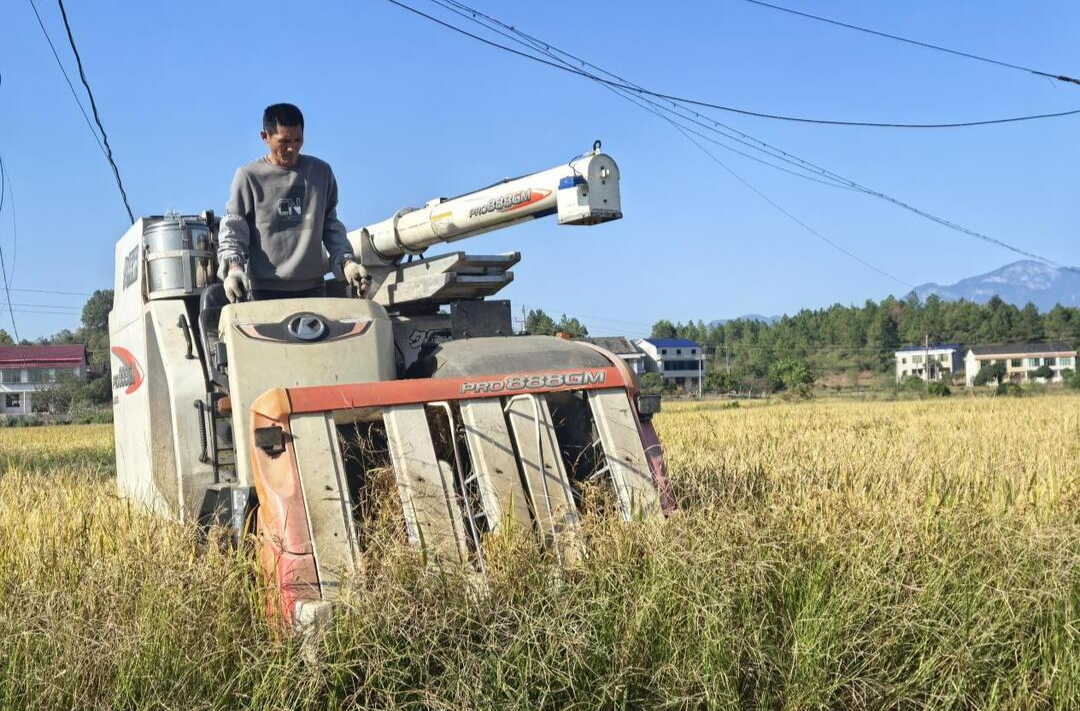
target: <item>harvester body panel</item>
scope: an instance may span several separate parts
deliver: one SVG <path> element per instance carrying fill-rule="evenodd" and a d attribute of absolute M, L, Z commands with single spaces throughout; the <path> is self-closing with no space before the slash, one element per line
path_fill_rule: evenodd
<path fill-rule="evenodd" d="M 269 389 L 319 385 L 323 386 L 391 380 L 396 377 L 392 328 L 385 310 L 377 304 L 362 299 L 312 298 L 238 303 L 222 307 L 218 334 L 226 349 L 234 432 L 248 432 L 252 402 Z M 247 437 L 235 437 L 237 479 L 240 485 L 252 486 L 248 464 L 252 455 Z"/>
<path fill-rule="evenodd" d="M 117 262 L 126 266 L 118 271 L 114 292 L 114 307 L 109 318 L 118 488 L 121 494 L 154 511 L 184 521 L 196 518 L 205 488 L 213 479 L 213 470 L 199 459 L 199 423 L 192 403 L 206 394 L 201 363 L 185 335 L 186 309 L 182 300 L 147 300 L 143 286 L 142 233 L 146 220 L 139 220 L 117 244 Z"/>

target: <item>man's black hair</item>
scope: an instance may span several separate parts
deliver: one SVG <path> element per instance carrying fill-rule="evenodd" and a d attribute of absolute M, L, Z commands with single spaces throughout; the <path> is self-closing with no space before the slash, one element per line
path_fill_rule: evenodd
<path fill-rule="evenodd" d="M 263 129 L 270 135 L 274 135 L 279 126 L 304 128 L 304 121 L 303 114 L 297 106 L 287 103 L 279 103 L 268 106 L 264 111 L 263 118 Z"/>

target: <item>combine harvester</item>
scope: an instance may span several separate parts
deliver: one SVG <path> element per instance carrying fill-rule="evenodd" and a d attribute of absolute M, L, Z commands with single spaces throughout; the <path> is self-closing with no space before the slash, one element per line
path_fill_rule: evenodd
<path fill-rule="evenodd" d="M 663 458 L 651 420 L 660 400 L 639 395 L 635 377 L 617 356 L 590 345 L 545 335 L 513 336 L 509 301 L 486 299 L 511 282 L 520 254 L 419 256 L 434 243 L 451 242 L 552 214 L 564 225 L 593 225 L 621 218 L 618 167 L 596 142 L 593 151 L 560 167 L 504 182 L 456 198 L 434 200 L 348 234 L 356 258 L 373 281 L 365 299 L 349 295 L 341 282 L 329 284 L 331 297 L 228 304 L 215 275 L 215 220 L 212 214 L 140 218 L 117 243 L 115 296 L 110 322 L 118 486 L 122 495 L 168 518 L 229 526 L 239 539 L 254 523 L 259 556 L 279 614 L 290 624 L 314 620 L 338 593 L 345 573 L 360 561 L 366 489 L 371 485 L 362 446 L 375 440 L 388 450 L 409 542 L 423 547 L 433 561 L 484 568 L 484 536 L 508 526 L 523 526 L 566 565 L 579 558 L 580 485 L 586 480 L 606 482 L 625 520 L 658 516 L 671 507 Z"/>

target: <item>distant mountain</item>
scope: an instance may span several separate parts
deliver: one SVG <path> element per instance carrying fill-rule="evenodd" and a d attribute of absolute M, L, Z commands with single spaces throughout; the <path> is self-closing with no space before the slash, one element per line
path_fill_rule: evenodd
<path fill-rule="evenodd" d="M 1006 302 L 1022 308 L 1029 302 L 1034 303 L 1040 311 L 1046 312 L 1059 303 L 1065 306 L 1080 306 L 1080 273 L 1030 260 L 1021 260 L 988 273 L 963 279 L 951 285 L 925 284 L 915 288 L 915 292 L 921 300 L 934 293 L 943 300 L 952 301 L 963 299 L 983 304 L 996 295 Z"/>
<path fill-rule="evenodd" d="M 780 320 L 784 317 L 782 315 L 770 316 L 766 316 L 759 314 L 746 314 L 732 319 L 721 319 L 710 322 L 708 325 L 713 327 L 722 325 L 729 321 L 737 320 L 750 321 L 755 321 L 772 325 Z"/>

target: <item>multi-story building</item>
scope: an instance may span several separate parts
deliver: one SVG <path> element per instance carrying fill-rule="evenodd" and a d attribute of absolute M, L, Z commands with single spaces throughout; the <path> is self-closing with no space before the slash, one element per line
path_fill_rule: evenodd
<path fill-rule="evenodd" d="M 705 367 L 705 360 L 702 346 L 688 339 L 666 339 L 648 338 L 635 341 L 635 345 L 645 354 L 646 368 L 647 372 L 657 372 L 666 380 L 673 382 L 676 386 L 689 392 L 696 392 L 701 384 L 700 379 L 704 377 Z"/>
<path fill-rule="evenodd" d="M 1012 382 L 1024 382 L 1031 379 L 1031 372 L 1043 366 L 1049 366 L 1053 374 L 1050 381 L 1062 381 L 1061 370 L 1075 370 L 1077 353 L 1075 348 L 1064 342 L 1047 342 L 1043 343 L 1022 343 L 994 344 L 974 346 L 968 349 L 965 358 L 966 384 L 971 387 L 982 366 L 1004 363 L 1008 380 Z"/>
<path fill-rule="evenodd" d="M 962 347 L 956 344 L 932 344 L 928 346 L 907 346 L 895 351 L 895 367 L 896 381 L 899 385 L 907 376 L 914 376 L 926 381 L 949 381 L 954 373 L 962 367 Z"/>
<path fill-rule="evenodd" d="M 616 337 L 588 337 L 577 339 L 592 344 L 611 352 L 626 362 L 631 371 L 640 376 L 646 372 L 646 354 L 638 348 L 626 337 L 620 336 Z"/>
<path fill-rule="evenodd" d="M 67 375 L 83 378 L 87 373 L 87 353 L 84 345 L 36 345 L 32 346 L 0 346 L 0 417 L 8 415 L 25 415 L 33 412 L 33 393 L 46 387 Z"/>

